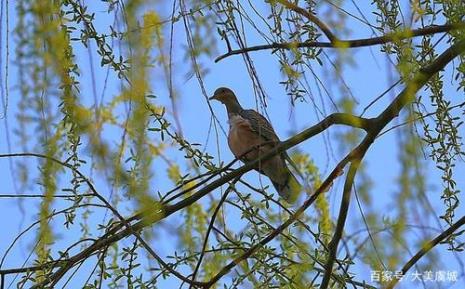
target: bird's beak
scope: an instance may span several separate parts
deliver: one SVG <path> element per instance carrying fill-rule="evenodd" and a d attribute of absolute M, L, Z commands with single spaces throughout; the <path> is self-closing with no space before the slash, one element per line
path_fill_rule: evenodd
<path fill-rule="evenodd" d="M 209 100 L 216 100 L 216 98 L 214 94 L 213 96 L 209 97 Z"/>

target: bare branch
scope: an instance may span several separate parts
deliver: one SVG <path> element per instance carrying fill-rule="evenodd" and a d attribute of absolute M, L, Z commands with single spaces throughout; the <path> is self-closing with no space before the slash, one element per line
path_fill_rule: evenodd
<path fill-rule="evenodd" d="M 43 194 L 0 194 L 0 198 L 43 198 L 48 197 Z M 53 198 L 67 198 L 86 197 L 91 197 L 95 195 L 93 194 L 79 194 L 75 195 L 71 194 L 56 194 L 58 195 L 53 195 Z"/>
<path fill-rule="evenodd" d="M 455 232 L 459 228 L 465 224 L 465 216 L 464 216 L 446 230 L 444 231 L 435 238 L 424 244 L 422 248 L 404 265 L 401 271 L 403 275 L 423 257 L 427 253 L 433 248 Z M 397 284 L 398 280 L 394 277 L 391 282 L 387 285 L 386 289 L 391 289 Z"/>
<path fill-rule="evenodd" d="M 235 50 L 231 50 L 215 59 L 215 63 L 223 59 L 233 55 L 236 55 L 254 51 L 267 50 L 303 48 L 319 47 L 320 48 L 353 48 L 370 46 L 384 44 L 391 42 L 422 36 L 458 30 L 465 29 L 465 22 L 441 25 L 433 25 L 422 28 L 411 30 L 407 28 L 401 31 L 386 34 L 382 36 L 370 38 L 347 40 L 339 40 L 336 42 L 314 42 L 316 41 L 300 42 L 272 43 L 270 44 L 253 46 Z"/>
<path fill-rule="evenodd" d="M 335 232 L 333 237 L 329 245 L 329 253 L 327 261 L 326 260 L 325 270 L 320 288 L 322 289 L 328 287 L 331 277 L 334 263 L 337 256 L 337 250 L 339 242 L 342 237 L 346 219 L 347 218 L 350 201 L 350 198 L 355 176 L 361 160 L 363 158 L 363 154 L 360 158 L 355 160 L 351 162 L 350 168 L 345 181 L 342 199 Z"/>

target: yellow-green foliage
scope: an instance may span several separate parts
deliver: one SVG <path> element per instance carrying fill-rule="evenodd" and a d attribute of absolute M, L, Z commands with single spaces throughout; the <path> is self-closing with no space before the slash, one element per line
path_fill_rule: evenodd
<path fill-rule="evenodd" d="M 329 204 L 327 198 L 327 194 L 320 194 L 316 200 L 315 205 L 318 215 L 319 224 L 323 239 L 325 243 L 328 243 L 332 234 L 332 223 L 329 210 Z M 308 154 L 300 153 L 294 153 L 293 158 L 296 164 L 301 170 L 308 178 L 311 186 L 313 189 L 311 193 L 321 186 L 321 180 L 318 168 L 315 165 Z"/>
<path fill-rule="evenodd" d="M 303 240 L 308 233 L 300 223 L 298 226 L 289 228 L 284 232 L 288 237 L 283 236 L 279 239 L 281 244 L 283 258 L 280 259 L 282 274 L 288 278 L 282 278 L 281 283 L 281 288 L 304 288 L 309 281 L 308 278 L 313 271 L 314 267 L 314 262 L 311 256 L 314 254 L 313 249 L 311 244 Z M 314 220 L 304 216 L 299 219 L 305 224 L 310 224 Z M 287 213 L 283 215 L 283 219 L 287 219 L 289 216 Z M 300 158 L 294 156 L 295 161 Z"/>
<path fill-rule="evenodd" d="M 128 27 L 129 31 L 138 31 L 128 36 L 128 45 L 132 48 L 131 61 L 131 67 L 129 73 L 129 85 L 122 94 L 122 98 L 130 103 L 132 108 L 130 118 L 127 124 L 127 128 L 128 134 L 132 142 L 133 152 L 131 157 L 133 162 L 133 167 L 130 173 L 132 181 L 128 187 L 128 194 L 135 197 L 142 210 L 145 204 L 155 202 L 149 194 L 149 186 L 152 175 L 151 170 L 152 157 L 151 150 L 149 146 L 150 140 L 147 136 L 147 127 L 149 120 L 149 114 L 146 97 L 151 91 L 150 85 L 148 80 L 149 70 L 151 63 L 151 53 L 154 42 L 155 35 L 159 35 L 159 30 L 155 24 L 158 22 L 158 16 L 154 11 L 150 11 L 144 14 L 143 18 L 146 29 L 138 29 L 137 22 L 135 16 L 143 1 L 129 1 L 127 5 L 128 15 Z"/>
<path fill-rule="evenodd" d="M 265 104 L 267 93 L 276 101 L 273 88 L 263 85 L 262 68 L 252 61 L 257 54 L 267 57 L 278 65 L 282 78 L 277 85 L 286 91 L 282 95 L 298 106 L 294 100 L 310 101 L 319 118 L 334 112 L 348 113 L 344 120 L 353 120 L 371 99 L 356 95 L 358 91 L 345 81 L 347 64 L 358 56 L 346 41 L 333 41 L 334 49 L 308 47 L 327 38 L 320 24 L 298 9 L 298 5 L 325 23 L 339 39 L 347 39 L 346 17 L 336 6 L 314 1 L 289 1 L 289 7 L 273 0 L 259 6 L 253 1 L 218 1 L 208 0 L 174 1 L 171 12 L 166 1 L 130 0 L 121 1 L 39 0 L 18 0 L 17 13 L 15 36 L 15 69 L 7 69 L 12 57 L 0 69 L 9 72 L 18 70 L 19 99 L 17 124 L 12 125 L 24 152 L 35 152 L 40 157 L 38 174 L 29 162 L 17 173 L 21 191 L 28 191 L 30 183 L 40 183 L 39 216 L 35 253 L 38 257 L 25 266 L 39 265 L 69 256 L 57 256 L 64 251 L 71 255 L 97 244 L 81 261 L 68 260 L 70 267 L 44 267 L 24 278 L 24 287 L 31 283 L 52 285 L 51 276 L 63 268 L 76 271 L 79 276 L 67 271 L 64 277 L 79 278 L 85 273 L 80 266 L 95 258 L 98 265 L 84 288 L 104 288 L 158 286 L 159 279 L 168 278 L 178 281 L 172 270 L 190 279 L 202 248 L 206 244 L 203 260 L 195 277 L 196 281 L 208 281 L 230 262 L 263 240 L 288 219 L 297 206 L 279 206 L 275 200 L 261 196 L 276 193 L 273 189 L 246 182 L 251 173 L 238 182 L 216 215 L 215 229 L 205 236 L 217 205 L 220 187 L 175 212 L 173 204 L 183 204 L 206 185 L 180 195 L 205 180 L 207 185 L 221 176 L 208 174 L 218 172 L 223 164 L 210 154 L 213 143 L 223 136 L 212 112 L 210 131 L 205 123 L 206 144 L 195 144 L 191 132 L 182 135 L 182 125 L 189 120 L 176 109 L 177 92 L 196 93 L 206 112 L 207 103 L 189 82 L 185 91 L 176 87 L 178 76 L 195 74 L 204 93 L 213 89 L 203 76 L 212 67 L 214 57 L 226 52 L 230 63 L 244 61 L 244 68 Z M 344 276 L 340 263 L 351 273 L 351 261 L 364 260 L 370 270 L 396 269 L 405 262 L 406 247 L 429 249 L 422 240 L 430 238 L 421 236 L 415 241 L 408 240 L 410 224 L 419 215 L 430 215 L 428 199 L 422 193 L 429 191 L 424 179 L 420 152 L 422 141 L 416 137 L 417 126 L 397 129 L 400 173 L 387 193 L 393 195 L 393 211 L 381 212 L 370 207 L 379 196 L 372 189 L 365 158 L 358 169 L 354 184 L 361 210 L 351 210 L 343 237 L 349 255 L 356 252 L 359 259 L 343 259 L 345 252 L 339 250 L 332 287 L 347 287 L 350 277 Z M 323 192 L 297 220 L 243 260 L 211 287 L 310 288 L 320 282 L 333 230 L 327 193 Z M 465 3 L 461 0 L 410 1 L 410 15 L 402 15 L 398 1 L 372 0 L 376 23 L 370 26 L 379 34 L 387 33 L 388 43 L 378 46 L 396 69 L 392 73 L 400 76 L 401 82 L 392 92 L 408 82 L 418 69 L 432 63 L 445 47 L 457 42 L 465 32 L 462 28 L 447 32 L 443 41 L 437 33 L 412 38 L 410 27 L 418 27 L 444 20 L 452 26 L 463 19 Z M 409 86 L 407 102 L 413 102 L 408 116 L 403 119 L 406 108 L 393 119 L 412 123 L 429 110 L 436 111 L 423 118 L 424 140 L 432 151 L 430 156 L 443 173 L 444 190 L 442 198 L 447 210 L 442 218 L 450 225 L 455 221 L 459 190 L 451 173 L 463 149 L 458 129 L 462 119 L 449 114 L 451 102 L 442 91 L 447 74 L 441 72 L 428 79 L 426 97 L 417 94 L 417 83 Z M 362 129 L 345 126 L 332 126 L 314 138 L 324 140 L 331 157 L 327 162 L 331 165 L 359 144 L 366 133 Z M 321 185 L 321 177 L 309 154 L 298 152 L 292 157 L 306 180 L 307 198 Z M 66 205 L 65 230 L 80 229 L 80 234 L 62 234 L 63 240 L 57 238 L 61 213 L 53 214 Z M 454 67 L 459 88 L 465 87 L 463 56 L 454 59 L 458 66 Z M 137 231 L 146 240 L 145 244 L 131 235 L 126 223 L 119 219 L 122 214 L 129 222 L 145 228 Z M 389 95 L 372 103 L 378 107 L 362 112 L 369 119 L 391 99 Z M 151 232 L 170 234 L 169 239 L 149 240 Z M 362 72 L 369 60 L 365 56 L 353 68 Z M 91 92 L 77 82 L 81 79 L 92 80 Z M 165 207 L 173 214 L 159 225 L 152 225 L 164 217 Z M 6 76 L 5 86 L 7 91 L 15 91 Z M 100 73 L 108 69 L 104 84 L 96 83 L 102 79 Z M 8 31 L 8 15 L 7 19 L 0 32 Z M 339 153 L 330 151 L 334 144 L 339 145 Z M 180 219 L 183 224 L 173 232 L 173 227 Z M 164 204 L 154 197 L 155 192 L 159 192 Z M 460 236 L 450 235 L 450 244 Z M 173 248 L 172 240 L 179 242 L 179 248 Z M 420 220 L 426 229 L 431 222 Z M 430 116 L 435 125 L 428 128 Z M 385 240 L 390 240 L 389 246 L 382 246 Z M 154 254 L 160 254 L 167 266 Z M 362 123 L 376 123 L 373 118 Z M 80 226 L 71 227 L 76 219 Z M 176 122 L 176 131 L 169 123 Z M 128 205 L 120 201 L 134 201 Z"/>
<path fill-rule="evenodd" d="M 57 163 L 49 159 L 46 159 L 41 170 L 42 173 L 41 178 L 45 197 L 41 203 L 39 217 L 40 215 L 40 225 L 38 239 L 38 245 L 36 248 L 38 259 L 40 263 L 48 261 L 49 253 L 49 246 L 53 244 L 54 238 L 48 217 L 50 215 L 53 202 L 57 187 L 56 175 L 60 167 Z M 56 155 L 58 148 L 57 143 L 61 137 L 60 130 L 52 137 L 54 138 L 49 139 L 47 143 L 46 155 L 52 157 Z M 39 272 L 39 278 L 41 273 Z M 40 277 L 38 281 L 41 281 Z"/>
<path fill-rule="evenodd" d="M 161 21 L 159 15 L 153 11 L 149 11 L 144 14 L 143 19 L 143 28 L 142 47 L 146 49 L 151 49 L 154 41 L 153 38 L 155 38 L 155 43 L 160 46 L 163 45 L 163 37 L 160 23 Z"/>
<path fill-rule="evenodd" d="M 64 119 L 64 125 L 69 121 L 81 122 L 84 112 L 76 105 L 73 90 L 75 83 L 74 79 L 71 75 L 74 65 L 72 57 L 72 51 L 66 29 L 62 27 L 62 19 L 60 16 L 60 5 L 55 1 L 36 1 L 31 7 L 36 27 L 35 32 L 35 45 L 43 60 L 43 74 L 51 67 L 52 78 L 55 77 L 59 80 L 60 90 L 60 97 Z M 39 244 L 36 248 L 39 262 L 43 262 L 48 261 L 48 246 L 54 241 L 49 222 L 45 217 L 49 215 L 57 185 L 57 174 L 59 167 L 51 159 L 46 159 L 41 170 L 45 197 L 40 208 L 40 214 L 41 220 L 39 234 Z M 59 156 L 59 142 L 64 133 L 61 126 L 57 126 L 48 128 L 51 132 L 51 137 L 46 138 L 43 146 L 45 149 L 45 155 L 55 158 Z M 76 139 L 76 135 L 71 135 L 70 138 Z M 38 275 L 40 281 L 40 272 Z"/>
<path fill-rule="evenodd" d="M 181 241 L 183 245 L 185 245 L 187 249 L 191 254 L 200 250 L 202 244 L 201 240 L 205 237 L 206 230 L 206 226 L 208 221 L 208 216 L 203 207 L 201 203 L 197 202 L 186 208 L 184 215 L 184 221 L 183 225 L 179 228 Z M 177 185 L 181 180 L 181 175 L 179 166 L 173 163 L 168 169 L 167 173 L 169 178 L 173 183 Z M 190 182 L 184 185 L 183 185 L 181 190 L 185 190 L 190 188 L 195 185 L 195 182 Z"/>

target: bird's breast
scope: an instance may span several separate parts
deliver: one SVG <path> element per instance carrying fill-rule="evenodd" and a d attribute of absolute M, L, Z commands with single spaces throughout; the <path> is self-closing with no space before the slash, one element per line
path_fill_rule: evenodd
<path fill-rule="evenodd" d="M 249 160 L 257 159 L 262 149 L 258 150 L 251 150 L 255 147 L 257 147 L 265 142 L 265 140 L 254 132 L 251 125 L 250 120 L 245 119 L 239 115 L 229 115 L 229 123 L 230 127 L 228 139 L 228 143 L 231 150 L 234 155 L 238 158 Z"/>

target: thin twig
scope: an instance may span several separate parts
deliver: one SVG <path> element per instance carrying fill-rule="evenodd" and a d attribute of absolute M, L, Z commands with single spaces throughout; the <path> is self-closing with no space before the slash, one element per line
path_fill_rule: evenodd
<path fill-rule="evenodd" d="M 281 4 L 287 8 L 292 10 L 299 14 L 300 14 L 316 25 L 326 36 L 330 41 L 332 43 L 339 41 L 337 37 L 333 34 L 327 25 L 314 15 L 310 12 L 300 7 L 293 3 L 289 2 L 285 0 L 277 0 L 275 1 Z"/>
<path fill-rule="evenodd" d="M 0 194 L 0 198 L 42 198 L 49 197 L 43 194 Z M 66 194 L 62 195 L 60 194 L 56 194 L 58 195 L 53 195 L 53 198 L 67 198 L 86 197 L 91 197 L 95 195 L 93 194 L 75 194 L 77 195 L 70 194 Z"/>
<path fill-rule="evenodd" d="M 200 255 L 196 266 L 192 275 L 192 282 L 196 282 L 195 281 L 196 276 L 201 264 L 206 251 L 207 246 L 210 233 L 214 225 L 215 220 L 217 215 L 219 211 L 226 199 L 229 194 L 234 187 L 235 183 L 237 183 L 240 179 L 240 177 L 237 177 L 237 178 L 233 180 L 228 188 L 224 193 L 216 207 L 211 218 L 205 237 Z M 193 288 L 193 283 L 191 283 L 189 288 Z"/>

